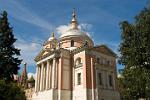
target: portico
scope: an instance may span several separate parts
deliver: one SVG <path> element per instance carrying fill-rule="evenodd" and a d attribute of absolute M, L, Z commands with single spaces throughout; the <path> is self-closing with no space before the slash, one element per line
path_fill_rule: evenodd
<path fill-rule="evenodd" d="M 53 58 L 46 59 L 40 62 L 37 62 L 36 73 L 37 71 L 36 77 L 36 81 L 37 79 L 35 87 L 35 91 L 38 92 L 46 90 L 53 89 L 57 88 L 58 84 L 57 86 L 57 80 L 56 82 L 58 74 L 57 71 L 58 67 L 57 69 L 58 65 L 57 67 L 58 64 L 57 59 L 56 57 L 51 57 Z"/>

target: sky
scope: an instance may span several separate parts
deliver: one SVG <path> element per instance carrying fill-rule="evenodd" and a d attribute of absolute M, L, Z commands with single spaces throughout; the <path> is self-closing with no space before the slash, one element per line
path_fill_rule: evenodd
<path fill-rule="evenodd" d="M 31 74 L 35 73 L 36 64 L 34 60 L 35 56 L 39 53 L 42 48 L 42 44 L 49 38 L 51 33 L 55 32 L 58 37 L 59 37 L 61 33 L 66 27 L 69 23 L 71 19 L 72 9 L 75 8 L 76 10 L 78 20 L 79 24 L 83 30 L 87 32 L 93 40 L 95 44 L 95 45 L 104 44 L 111 48 L 115 53 L 119 55 L 118 48 L 119 50 L 119 44 L 121 40 L 121 31 L 119 23 L 126 20 L 130 22 L 130 23 L 134 22 L 134 18 L 144 7 L 148 6 L 149 0 L 0 0 L 0 12 L 1 12 L 5 10 L 8 12 L 8 17 L 10 25 L 13 27 L 13 32 L 16 38 L 17 38 L 17 43 L 16 41 L 15 46 L 20 49 L 21 49 L 21 56 L 20 58 L 24 60 L 20 66 L 22 70 L 23 65 L 26 61 L 27 65 L 28 63 L 27 72 Z M 118 64 L 117 65 L 118 69 L 123 68 L 123 66 Z"/>

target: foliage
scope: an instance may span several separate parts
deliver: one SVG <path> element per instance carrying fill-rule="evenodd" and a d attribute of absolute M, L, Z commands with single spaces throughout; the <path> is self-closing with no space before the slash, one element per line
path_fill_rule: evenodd
<path fill-rule="evenodd" d="M 16 83 L 7 83 L 3 80 L 0 80 L 0 100 L 26 100 L 24 91 L 22 90 L 20 89 L 22 88 L 18 87 Z"/>
<path fill-rule="evenodd" d="M 150 8 L 145 8 L 144 10 L 140 12 L 140 14 L 135 17 L 135 22 L 131 24 L 129 22 L 125 21 L 121 23 L 122 37 L 121 43 L 120 46 L 120 51 L 121 55 L 119 59 L 119 63 L 125 65 L 125 68 L 123 72 L 123 78 L 120 82 L 121 85 L 122 83 L 123 88 L 124 88 L 122 92 L 124 100 L 133 100 L 141 98 L 149 98 L 150 96 Z"/>
<path fill-rule="evenodd" d="M 30 79 L 29 78 L 28 83 L 30 83 L 33 88 L 35 84 L 35 78 L 34 80 L 33 74 Z"/>
<path fill-rule="evenodd" d="M 14 42 L 15 44 L 16 40 L 14 37 L 12 27 L 10 27 L 7 16 L 7 12 L 5 11 L 1 14 L 0 19 L 0 79 L 3 79 L 9 81 L 13 80 L 13 74 L 17 74 L 18 72 L 19 66 L 18 68 L 19 64 L 20 66 L 21 60 L 18 59 L 18 57 L 20 54 L 20 50 L 14 47 Z"/>

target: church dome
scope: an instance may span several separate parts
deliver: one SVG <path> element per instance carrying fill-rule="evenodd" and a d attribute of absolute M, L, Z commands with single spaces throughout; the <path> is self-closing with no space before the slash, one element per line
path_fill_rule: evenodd
<path fill-rule="evenodd" d="M 78 36 L 87 36 L 87 34 L 86 33 L 81 31 L 82 30 L 76 29 L 71 29 L 67 31 L 60 36 L 60 38 L 68 37 L 69 35 L 69 37 Z"/>
<path fill-rule="evenodd" d="M 56 40 L 54 33 L 55 32 L 52 32 L 51 37 L 48 38 L 48 41 L 51 41 Z"/>
<path fill-rule="evenodd" d="M 72 19 L 68 27 L 69 27 L 69 29 L 63 33 L 61 35 L 59 39 L 60 39 L 60 42 L 62 46 L 62 48 L 70 48 L 70 46 L 72 47 L 73 46 L 73 47 L 77 47 L 83 46 L 85 42 L 87 42 L 89 46 L 93 46 L 94 45 L 92 39 L 85 33 L 87 32 L 84 32 L 80 29 L 78 27 L 78 22 L 76 17 L 75 10 L 73 10 Z M 72 44 L 74 44 L 74 46 L 72 45 L 72 46 L 70 45 Z"/>

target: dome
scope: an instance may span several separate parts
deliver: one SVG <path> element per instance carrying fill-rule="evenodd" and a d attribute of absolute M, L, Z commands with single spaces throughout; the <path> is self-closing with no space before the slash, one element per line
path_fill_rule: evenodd
<path fill-rule="evenodd" d="M 50 37 L 49 36 L 48 41 L 52 41 L 56 39 L 55 37 Z"/>
<path fill-rule="evenodd" d="M 52 41 L 56 39 L 55 36 L 54 32 L 52 32 L 51 37 L 48 38 L 48 41 Z"/>
<path fill-rule="evenodd" d="M 92 41 L 88 35 L 84 32 L 78 28 L 78 23 L 75 11 L 75 9 L 73 9 L 72 18 L 72 19 L 68 27 L 70 28 L 70 29 L 66 31 L 67 32 L 61 34 L 60 39 L 60 40 L 65 38 L 78 37 L 83 37 L 88 40 Z"/>
<path fill-rule="evenodd" d="M 93 46 L 94 44 L 92 40 L 86 33 L 87 32 L 84 32 L 80 29 L 78 28 L 78 24 L 75 12 L 75 10 L 73 10 L 72 19 L 68 27 L 70 28 L 66 31 L 64 32 L 63 32 L 59 38 L 60 44 L 62 48 L 71 49 L 71 50 L 77 48 L 77 47 L 81 47 L 85 44 L 88 44 L 88 46 Z"/>
<path fill-rule="evenodd" d="M 68 37 L 77 36 L 87 36 L 87 34 L 86 33 L 81 31 L 82 30 L 76 29 L 71 29 L 67 31 L 60 36 L 60 38 L 66 37 L 70 36 Z"/>

